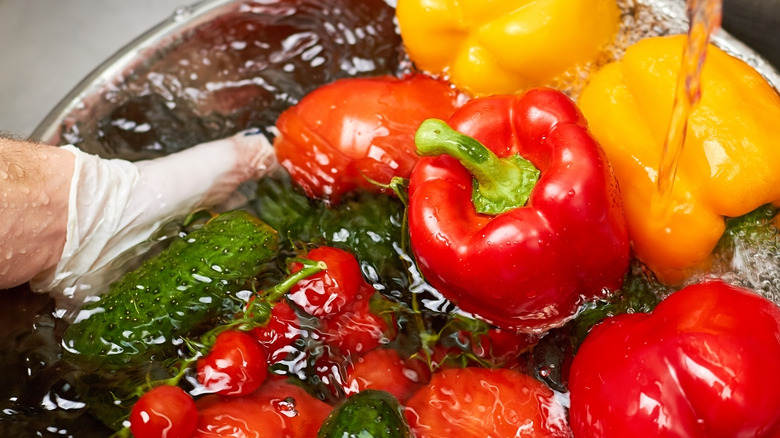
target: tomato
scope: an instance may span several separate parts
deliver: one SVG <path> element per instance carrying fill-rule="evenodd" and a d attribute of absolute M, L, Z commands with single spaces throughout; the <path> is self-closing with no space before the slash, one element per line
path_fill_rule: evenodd
<path fill-rule="evenodd" d="M 651 314 L 627 314 L 609 318 L 594 327 L 580 347 L 571 365 L 569 385 L 571 398 L 571 424 L 576 436 L 605 438 L 630 436 L 655 437 L 779 437 L 780 430 L 780 307 L 752 292 L 727 285 L 718 280 L 687 287 L 672 294 L 658 305 Z"/>
<path fill-rule="evenodd" d="M 266 350 L 258 341 L 248 334 L 239 331 L 229 330 L 219 334 L 211 351 L 197 362 L 197 372 L 198 380 L 209 391 L 225 395 L 242 395 L 251 393 L 258 389 L 267 377 L 268 360 Z"/>
<path fill-rule="evenodd" d="M 269 364 L 274 364 L 286 358 L 288 354 L 295 351 L 293 344 L 301 337 L 301 326 L 298 316 L 289 304 L 283 300 L 274 305 L 269 321 L 265 326 L 252 329 L 249 333 L 265 348 L 268 353 L 268 360 Z"/>
<path fill-rule="evenodd" d="M 565 409 L 555 398 L 552 390 L 530 376 L 508 369 L 462 368 L 448 368 L 434 374 L 429 384 L 419 390 L 407 401 L 405 413 L 416 438 L 449 438 L 522 437 L 535 438 L 572 436 L 565 419 Z"/>
<path fill-rule="evenodd" d="M 164 385 L 152 389 L 139 398 L 132 408 L 129 418 L 131 432 L 137 438 L 184 438 L 191 437 L 196 430 L 197 418 L 197 412 L 196 405 L 192 397 L 179 387 Z"/>
<path fill-rule="evenodd" d="M 279 132 L 274 143 L 278 160 L 309 196 L 337 201 L 343 193 L 359 188 L 376 191 L 381 189 L 366 178 L 386 184 L 395 176 L 407 178 L 418 159 L 413 137 L 420 123 L 428 118 L 446 119 L 454 112 L 457 102 L 457 94 L 447 83 L 421 75 L 413 75 L 402 79 L 388 76 L 369 78 L 351 78 L 339 80 L 319 88 L 306 96 L 297 104 L 281 114 L 276 125 Z"/>
<path fill-rule="evenodd" d="M 446 346 L 437 345 L 434 351 L 441 358 L 442 352 L 459 362 L 470 361 L 489 363 L 491 367 L 500 367 L 511 368 L 519 365 L 518 356 L 538 342 L 539 336 L 492 327 L 485 331 L 481 330 L 473 332 L 466 330 L 461 330 L 451 335 L 452 339 L 440 338 L 439 343 Z"/>
<path fill-rule="evenodd" d="M 430 370 L 436 370 L 442 368 L 461 368 L 467 366 L 481 366 L 493 368 L 501 367 L 518 369 L 523 366 L 520 359 L 520 355 L 538 342 L 539 336 L 493 327 L 463 328 L 459 317 L 458 324 L 453 327 L 447 327 L 435 336 L 435 343 L 429 343 L 416 354 L 416 360 L 425 362 Z"/>
<path fill-rule="evenodd" d="M 203 409 L 198 420 L 196 438 L 234 437 L 239 438 L 258 437 L 283 437 L 285 425 L 283 419 L 277 413 L 267 409 L 260 409 L 254 400 L 237 397 L 232 400 L 215 403 Z"/>
<path fill-rule="evenodd" d="M 529 334 L 516 332 L 499 328 L 491 328 L 485 333 L 474 336 L 471 332 L 467 334 L 472 340 L 472 350 L 475 355 L 480 358 L 498 364 L 510 365 L 515 363 L 518 356 L 524 351 L 528 349 L 538 341 L 538 336 Z"/>
<path fill-rule="evenodd" d="M 418 360 L 405 361 L 397 350 L 387 348 L 378 348 L 356 358 L 348 365 L 344 387 L 345 395 L 355 394 L 365 389 L 375 389 L 389 392 L 402 403 L 420 386 L 428 381 L 430 374 L 423 362 Z"/>
<path fill-rule="evenodd" d="M 325 318 L 341 312 L 345 305 L 354 300 L 364 283 L 360 267 L 355 256 L 348 252 L 334 247 L 319 247 L 308 252 L 307 257 L 312 260 L 325 262 L 328 269 L 299 281 L 290 291 L 288 295 L 289 299 L 297 304 L 307 313 L 316 317 Z M 298 263 L 294 263 L 290 269 L 296 273 L 302 266 Z"/>
<path fill-rule="evenodd" d="M 345 357 L 357 354 L 362 354 L 390 341 L 388 337 L 389 327 L 383 319 L 369 310 L 370 296 L 366 292 L 365 296 L 359 297 L 347 306 L 343 312 L 330 319 L 321 321 L 320 334 L 324 342 L 330 346 L 335 347 Z"/>
<path fill-rule="evenodd" d="M 234 397 L 207 396 L 198 401 L 199 415 L 197 422 L 197 438 L 238 437 L 307 438 L 315 437 L 320 426 L 331 410 L 330 406 L 308 394 L 301 388 L 281 380 L 269 380 L 257 392 L 248 396 Z"/>

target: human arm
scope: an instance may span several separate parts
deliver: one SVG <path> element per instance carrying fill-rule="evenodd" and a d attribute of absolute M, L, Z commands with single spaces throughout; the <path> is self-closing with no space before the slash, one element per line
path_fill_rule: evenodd
<path fill-rule="evenodd" d="M 0 137 L 0 215 L 0 290 L 26 282 L 38 273 L 53 267 L 58 261 L 66 240 L 68 197 L 75 159 L 74 155 L 64 149 Z"/>
<path fill-rule="evenodd" d="M 201 207 L 212 207 L 227 200 L 242 182 L 260 178 L 276 165 L 272 145 L 261 135 L 247 135 L 241 133 L 232 137 L 198 145 L 167 157 L 133 163 L 123 160 L 106 160 L 69 146 L 61 148 L 20 142 L 11 143 L 18 158 L 14 166 L 30 176 L 30 189 L 11 181 L 8 186 L 20 208 L 8 211 L 3 209 L 0 233 L 3 238 L 3 255 L 0 259 L 0 272 L 15 270 L 14 275 L 0 277 L 0 289 L 31 281 L 34 290 L 79 293 L 72 288 L 83 284 L 89 286 L 84 276 L 97 274 L 129 249 L 147 240 L 165 223 Z M 31 208 L 34 189 L 49 200 L 48 205 L 38 201 L 39 207 Z M 10 258 L 5 257 L 5 247 L 29 247 L 25 253 L 14 252 Z M 47 219 L 36 231 L 29 227 L 20 229 L 18 224 L 32 224 L 43 218 Z"/>

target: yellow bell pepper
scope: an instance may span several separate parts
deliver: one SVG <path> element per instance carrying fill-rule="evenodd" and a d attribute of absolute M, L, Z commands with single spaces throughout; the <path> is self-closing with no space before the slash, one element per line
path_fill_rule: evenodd
<path fill-rule="evenodd" d="M 619 11 L 615 0 L 398 0 L 397 15 L 401 35 L 411 60 L 422 70 L 436 74 L 446 73 L 456 86 L 474 95 L 514 93 L 532 87 L 546 84 L 573 66 L 594 59 L 601 49 L 615 37 L 619 22 Z"/>
<path fill-rule="evenodd" d="M 685 42 L 685 36 L 647 38 L 628 48 L 622 60 L 608 65 L 591 77 L 578 102 L 589 123 L 591 130 L 604 148 L 619 181 L 631 240 L 636 255 L 666 284 L 677 284 L 694 270 L 707 266 L 711 253 L 725 229 L 724 216 L 733 217 L 745 214 L 762 205 L 780 200 L 780 96 L 754 69 L 712 45 L 708 48 L 701 78 L 702 97 L 690 116 L 684 146 L 666 214 L 659 214 L 651 206 L 661 154 L 672 109 L 677 76 Z"/>

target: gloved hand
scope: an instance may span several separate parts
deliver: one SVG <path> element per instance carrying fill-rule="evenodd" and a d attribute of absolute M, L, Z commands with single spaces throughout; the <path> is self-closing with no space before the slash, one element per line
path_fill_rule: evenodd
<path fill-rule="evenodd" d="M 69 195 L 67 217 L 67 235 L 61 257 L 54 267 L 36 276 L 30 283 L 35 291 L 49 291 L 71 299 L 67 307 L 77 306 L 90 292 L 90 284 L 104 284 L 116 269 L 111 269 L 113 261 L 126 259 L 129 250 L 148 240 L 164 224 L 176 218 L 181 218 L 199 207 L 212 207 L 228 200 L 243 182 L 258 179 L 270 172 L 277 165 L 273 148 L 264 136 L 248 131 L 225 139 L 198 145 L 183 151 L 161 158 L 133 163 L 117 159 L 107 160 L 83 152 L 72 146 L 64 146 L 76 157 Z"/>

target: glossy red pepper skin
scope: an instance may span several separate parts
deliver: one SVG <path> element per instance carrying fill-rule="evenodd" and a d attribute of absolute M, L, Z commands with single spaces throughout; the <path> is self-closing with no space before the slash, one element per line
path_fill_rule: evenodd
<path fill-rule="evenodd" d="M 400 78 L 388 76 L 342 79 L 318 88 L 306 96 L 297 104 L 282 113 L 276 123 L 279 134 L 274 141 L 277 158 L 296 183 L 302 187 L 308 196 L 337 202 L 343 194 L 359 188 L 370 191 L 392 193 L 391 189 L 384 189 L 375 183 L 387 184 L 396 176 L 407 178 L 418 159 L 414 149 L 413 135 L 420 123 L 427 118 L 447 118 L 454 112 L 458 102 L 458 93 L 445 82 L 420 74 Z"/>
<path fill-rule="evenodd" d="M 447 123 L 455 130 L 477 139 L 501 158 L 517 152 L 542 172 L 526 205 L 497 215 L 479 214 L 472 203 L 472 175 L 451 156 L 423 157 L 414 169 L 410 180 L 409 221 L 412 248 L 422 272 L 430 283 L 462 309 L 474 313 L 498 326 L 532 332 L 540 332 L 563 323 L 573 315 L 585 299 L 602 296 L 620 287 L 628 267 L 629 243 L 617 184 L 603 151 L 588 131 L 586 121 L 574 103 L 565 94 L 544 87 L 514 96 L 494 96 L 470 101 L 454 113 Z"/>
<path fill-rule="evenodd" d="M 651 314 L 627 314 L 607 319 L 593 328 L 575 356 L 570 373 L 571 424 L 577 438 L 641 436 L 645 438 L 664 437 L 729 437 L 776 438 L 780 436 L 780 307 L 752 292 L 727 285 L 718 280 L 683 288 L 661 302 Z"/>

